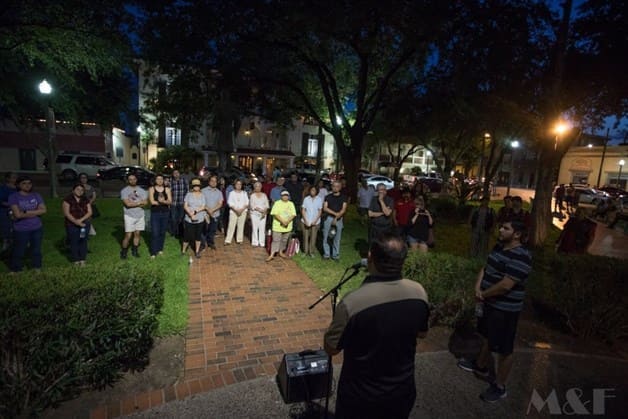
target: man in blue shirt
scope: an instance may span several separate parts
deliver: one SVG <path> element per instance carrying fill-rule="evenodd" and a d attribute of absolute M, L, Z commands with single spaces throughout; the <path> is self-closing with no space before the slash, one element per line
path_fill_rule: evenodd
<path fill-rule="evenodd" d="M 489 255 L 485 266 L 479 273 L 475 288 L 475 294 L 477 302 L 476 313 L 478 317 L 478 332 L 483 336 L 483 343 L 476 361 L 462 359 L 457 363 L 461 369 L 472 372 L 484 377 L 488 377 L 490 352 L 497 353 L 496 377 L 488 389 L 479 396 L 483 401 L 493 403 L 507 396 L 505 384 L 512 367 L 513 359 L 513 349 L 519 314 L 522 310 L 526 283 L 531 270 L 532 259 L 529 251 L 522 246 L 522 239 L 526 234 L 526 228 L 523 221 L 505 221 L 499 229 L 499 241 Z"/>

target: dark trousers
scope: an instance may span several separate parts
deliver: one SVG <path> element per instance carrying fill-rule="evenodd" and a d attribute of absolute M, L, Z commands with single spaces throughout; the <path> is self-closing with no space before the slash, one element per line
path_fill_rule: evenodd
<path fill-rule="evenodd" d="M 90 228 L 90 224 L 86 222 L 85 231 L 85 236 L 81 239 L 80 234 L 81 227 L 74 225 L 66 226 L 66 233 L 70 248 L 71 262 L 85 261 L 87 256 L 88 240 Z"/>
<path fill-rule="evenodd" d="M 32 268 L 36 269 L 40 269 L 42 265 L 42 256 L 41 247 L 43 235 L 43 227 L 39 228 L 39 229 L 31 231 L 14 231 L 14 244 L 11 259 L 11 271 L 18 272 L 23 269 L 23 258 L 26 252 L 27 247 L 30 247 L 32 262 Z"/>
<path fill-rule="evenodd" d="M 169 213 L 165 212 L 153 211 L 151 214 L 151 247 L 150 251 L 151 255 L 155 255 L 159 252 L 163 250 L 166 232 L 168 227 L 169 219 Z"/>
<path fill-rule="evenodd" d="M 169 231 L 172 236 L 180 236 L 182 229 L 182 223 L 181 225 L 183 219 L 184 213 L 183 205 L 171 205 L 170 210 Z"/>
<path fill-rule="evenodd" d="M 210 246 L 215 245 L 215 238 L 216 232 L 218 228 L 219 218 L 210 217 L 210 222 L 206 224 L 204 233 L 203 238 L 203 244 Z"/>

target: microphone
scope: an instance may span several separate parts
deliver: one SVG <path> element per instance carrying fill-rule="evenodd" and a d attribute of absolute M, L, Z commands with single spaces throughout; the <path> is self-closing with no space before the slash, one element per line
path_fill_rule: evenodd
<path fill-rule="evenodd" d="M 364 258 L 358 262 L 354 264 L 349 268 L 351 269 L 355 269 L 357 270 L 363 267 L 367 267 L 368 263 L 368 259 Z"/>

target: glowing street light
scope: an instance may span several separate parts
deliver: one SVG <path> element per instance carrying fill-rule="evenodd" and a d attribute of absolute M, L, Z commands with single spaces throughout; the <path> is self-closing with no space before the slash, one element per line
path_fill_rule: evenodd
<path fill-rule="evenodd" d="M 617 181 L 617 188 L 621 188 L 620 184 L 622 169 L 625 163 L 626 162 L 622 159 L 618 162 L 619 166 L 619 171 Z"/>
<path fill-rule="evenodd" d="M 52 86 L 48 83 L 46 79 L 45 79 L 41 81 L 38 86 L 40 93 L 47 95 L 52 93 Z"/>

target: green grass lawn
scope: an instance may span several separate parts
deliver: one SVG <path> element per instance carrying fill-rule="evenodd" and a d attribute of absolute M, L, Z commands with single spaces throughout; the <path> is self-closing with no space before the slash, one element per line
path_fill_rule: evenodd
<path fill-rule="evenodd" d="M 122 204 L 118 198 L 101 198 L 96 202 L 102 216 L 93 221 L 97 235 L 90 237 L 87 264 L 106 267 L 112 264 L 125 264 L 130 265 L 153 264 L 165 273 L 164 294 L 164 304 L 159 319 L 158 335 L 162 336 L 183 333 L 187 322 L 188 280 L 188 259 L 180 257 L 180 246 L 177 240 L 167 235 L 163 255 L 153 260 L 149 258 L 148 242 L 150 233 L 144 234 L 140 248 L 140 258 L 133 258 L 129 253 L 129 259 L 122 261 L 119 257 L 120 243 L 123 236 Z M 65 229 L 61 206 L 61 199 L 44 198 L 48 211 L 42 218 L 44 225 L 44 239 L 42 244 L 43 260 L 43 268 L 55 266 L 70 266 L 69 254 L 64 245 Z M 0 272 L 7 273 L 8 269 L 6 257 L 0 265 Z M 18 277 L 7 278 L 4 274 L 5 280 L 13 280 Z M 26 269 L 22 275 L 30 275 Z M 30 261 L 25 260 L 26 267 Z"/>
<path fill-rule="evenodd" d="M 355 206 L 350 206 L 345 219 L 345 227 L 342 234 L 340 257 L 339 262 L 329 261 L 323 261 L 320 257 L 314 258 L 308 258 L 300 254 L 295 258 L 297 263 L 313 280 L 320 289 L 327 291 L 338 283 L 347 267 L 366 257 L 368 248 L 367 241 L 367 227 L 360 222 Z M 436 217 L 434 226 L 436 246 L 429 252 L 442 252 L 460 256 L 468 256 L 470 241 L 470 228 L 462 222 L 440 220 Z M 347 282 L 340 291 L 340 295 L 358 287 L 365 276 L 366 272 L 361 272 L 358 276 Z M 318 235 L 322 237 L 322 231 L 319 231 Z"/>

